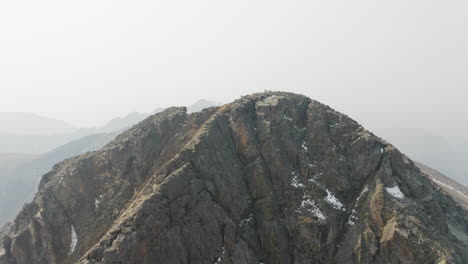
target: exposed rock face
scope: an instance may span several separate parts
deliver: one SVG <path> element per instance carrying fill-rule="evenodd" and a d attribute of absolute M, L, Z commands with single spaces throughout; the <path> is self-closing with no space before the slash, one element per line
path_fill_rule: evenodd
<path fill-rule="evenodd" d="M 411 161 L 390 145 L 371 134 L 354 121 L 326 106 L 302 96 L 286 93 L 262 93 L 242 98 L 234 103 L 188 115 L 184 108 L 172 108 L 149 118 L 118 137 L 115 141 L 98 151 L 62 162 L 42 179 L 39 190 L 33 202 L 25 206 L 12 225 L 4 229 L 0 246 L 0 264 L 61 263 L 172 263 L 176 264 L 213 263 L 259 264 L 308 263 L 468 263 L 467 240 L 468 214 L 448 196 L 440 191 Z"/>
<path fill-rule="evenodd" d="M 10 172 L 0 165 L 0 196 L 0 226 L 5 224 L 8 220 L 12 220 L 18 213 L 21 209 L 24 203 L 32 200 L 34 196 L 39 182 L 43 174 L 51 170 L 54 164 L 65 159 L 90 151 L 99 149 L 103 146 L 112 141 L 122 131 L 118 132 L 91 135 L 68 143 L 47 153 L 40 155 L 13 167 Z"/>

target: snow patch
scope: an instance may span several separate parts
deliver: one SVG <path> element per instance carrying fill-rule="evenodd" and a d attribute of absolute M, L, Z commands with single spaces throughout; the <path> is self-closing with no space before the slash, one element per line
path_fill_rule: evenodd
<path fill-rule="evenodd" d="M 306 151 L 308 151 L 308 149 L 307 145 L 305 141 L 303 141 L 301 146 L 303 150 L 304 149 Z"/>
<path fill-rule="evenodd" d="M 400 199 L 405 198 L 404 194 L 403 194 L 397 184 L 395 187 L 387 187 L 386 190 L 389 194 L 396 198 Z"/>
<path fill-rule="evenodd" d="M 252 222 L 253 218 L 253 214 L 250 214 L 248 217 L 241 220 L 240 225 L 242 227 L 247 226 Z"/>
<path fill-rule="evenodd" d="M 293 121 L 293 119 L 285 115 L 283 115 L 283 119 L 284 119 L 291 122 Z"/>
<path fill-rule="evenodd" d="M 305 188 L 305 185 L 301 183 L 299 177 L 297 173 L 293 172 L 293 174 L 292 172 L 293 178 L 291 182 L 291 186 L 295 188 Z"/>
<path fill-rule="evenodd" d="M 383 154 L 384 152 L 384 148 L 381 147 L 380 149 L 380 153 Z"/>
<path fill-rule="evenodd" d="M 97 197 L 99 198 L 95 198 L 95 208 L 98 208 L 102 200 L 103 196 L 102 194 Z"/>
<path fill-rule="evenodd" d="M 70 250 L 68 255 L 70 255 L 74 253 L 76 246 L 78 241 L 76 232 L 73 225 L 72 224 L 71 231 L 71 237 Z"/>
<path fill-rule="evenodd" d="M 222 260 L 224 256 L 225 252 L 225 248 L 223 245 L 222 250 L 222 252 L 220 256 L 216 259 L 215 264 L 219 264 Z"/>
<path fill-rule="evenodd" d="M 327 202 L 332 205 L 335 209 L 340 210 L 345 210 L 344 205 L 328 190 L 326 190 L 327 194 L 327 197 L 325 198 L 326 202 Z"/>
<path fill-rule="evenodd" d="M 312 178 L 307 181 L 312 183 L 317 184 L 317 182 L 315 178 Z"/>
<path fill-rule="evenodd" d="M 367 185 L 366 184 L 358 197 L 356 201 L 356 203 L 360 201 L 360 200 L 369 190 Z"/>
<path fill-rule="evenodd" d="M 354 209 L 353 208 L 352 213 L 347 222 L 347 224 L 351 225 L 355 225 L 355 223 L 358 219 L 357 211 Z"/>
<path fill-rule="evenodd" d="M 319 220 L 323 221 L 327 219 L 326 218 L 325 215 L 324 215 L 316 204 L 315 201 L 311 200 L 311 198 L 307 196 L 304 196 L 304 200 L 302 201 L 300 207 L 295 211 L 299 213 L 305 212 L 310 213 L 316 216 Z"/>

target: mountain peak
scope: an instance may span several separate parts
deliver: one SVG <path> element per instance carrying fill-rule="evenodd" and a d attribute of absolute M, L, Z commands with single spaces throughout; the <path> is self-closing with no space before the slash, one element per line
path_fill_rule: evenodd
<path fill-rule="evenodd" d="M 264 92 L 243 97 L 231 103 L 187 115 L 187 108 L 171 108 L 149 117 L 117 137 L 114 141 L 97 151 L 64 161 L 43 177 L 39 190 L 33 202 L 25 206 L 12 225 L 3 231 L 0 263 L 79 263 L 83 264 L 102 263 L 324 263 L 463 263 L 468 261 L 466 233 L 468 229 L 468 213 L 439 189 L 410 160 L 391 145 L 375 136 L 353 120 L 323 104 L 301 95 L 281 92 Z"/>

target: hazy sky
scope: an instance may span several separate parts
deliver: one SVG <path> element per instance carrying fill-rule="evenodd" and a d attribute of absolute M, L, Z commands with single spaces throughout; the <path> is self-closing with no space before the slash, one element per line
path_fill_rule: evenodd
<path fill-rule="evenodd" d="M 149 112 L 158 107 L 189 104 L 200 98 L 226 102 L 245 94 L 266 89 L 295 91 L 323 101 L 365 123 L 368 115 L 410 119 L 416 117 L 425 122 L 455 125 L 457 130 L 467 131 L 468 110 L 466 106 L 468 85 L 468 0 L 320 1 L 256 1 L 202 1 L 147 1 L 85 0 L 75 1 L 55 0 L 0 1 L 0 112 L 10 111 L 32 112 L 64 120 L 78 126 L 90 126 L 101 125 L 109 119 L 135 111 Z"/>

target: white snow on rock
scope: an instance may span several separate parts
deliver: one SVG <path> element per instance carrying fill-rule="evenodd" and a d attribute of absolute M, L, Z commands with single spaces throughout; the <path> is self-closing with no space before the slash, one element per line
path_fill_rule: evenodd
<path fill-rule="evenodd" d="M 356 203 L 360 201 L 360 200 L 369 190 L 367 185 L 365 186 L 364 187 L 362 191 L 358 197 L 356 201 Z"/>
<path fill-rule="evenodd" d="M 253 214 L 250 214 L 248 217 L 241 220 L 240 225 L 241 227 L 249 225 L 253 220 Z"/>
<path fill-rule="evenodd" d="M 387 187 L 386 190 L 389 194 L 396 198 L 400 199 L 405 198 L 404 194 L 403 194 L 397 184 L 395 187 Z"/>
<path fill-rule="evenodd" d="M 72 224 L 71 231 L 71 239 L 69 255 L 73 254 L 75 250 L 78 240 L 76 232 Z"/>
<path fill-rule="evenodd" d="M 358 205 L 363 196 L 367 194 L 365 193 L 368 193 L 369 189 L 367 185 L 365 185 L 363 189 L 357 198 L 353 207 L 352 212 L 347 222 L 348 225 L 354 225 L 355 223 L 358 219 L 358 215 L 356 210 L 355 209 Z"/>
<path fill-rule="evenodd" d="M 101 195 L 98 196 L 98 198 L 95 198 L 95 208 L 98 208 L 100 204 L 103 197 L 102 193 Z"/>
<path fill-rule="evenodd" d="M 335 209 L 341 210 L 345 210 L 344 205 L 328 190 L 326 190 L 327 194 L 327 197 L 325 198 L 326 202 L 327 202 L 332 205 Z"/>
<path fill-rule="evenodd" d="M 285 115 L 283 115 L 283 119 L 284 119 L 291 122 L 293 121 L 293 119 Z"/>
<path fill-rule="evenodd" d="M 298 175 L 296 172 L 292 172 L 293 178 L 291 182 L 291 186 L 295 188 L 305 188 L 305 185 L 301 183 Z"/>
<path fill-rule="evenodd" d="M 300 207 L 295 211 L 299 213 L 305 212 L 310 213 L 316 216 L 319 220 L 323 221 L 327 219 L 326 218 L 325 215 L 324 215 L 316 204 L 315 201 L 311 200 L 311 198 L 307 196 L 304 196 L 304 200 L 302 201 Z"/>
<path fill-rule="evenodd" d="M 224 256 L 225 252 L 225 248 L 223 245 L 222 249 L 222 253 L 217 259 L 215 262 L 215 264 L 219 264 L 222 260 Z"/>
<path fill-rule="evenodd" d="M 357 211 L 354 209 L 353 208 L 352 213 L 347 222 L 347 224 L 352 225 L 356 224 L 355 223 L 358 219 Z"/>
<path fill-rule="evenodd" d="M 307 181 L 312 183 L 317 184 L 317 182 L 315 178 L 312 178 Z"/>
<path fill-rule="evenodd" d="M 307 145 L 305 141 L 303 141 L 301 146 L 303 150 L 304 149 L 306 151 L 308 151 L 308 149 Z"/>

